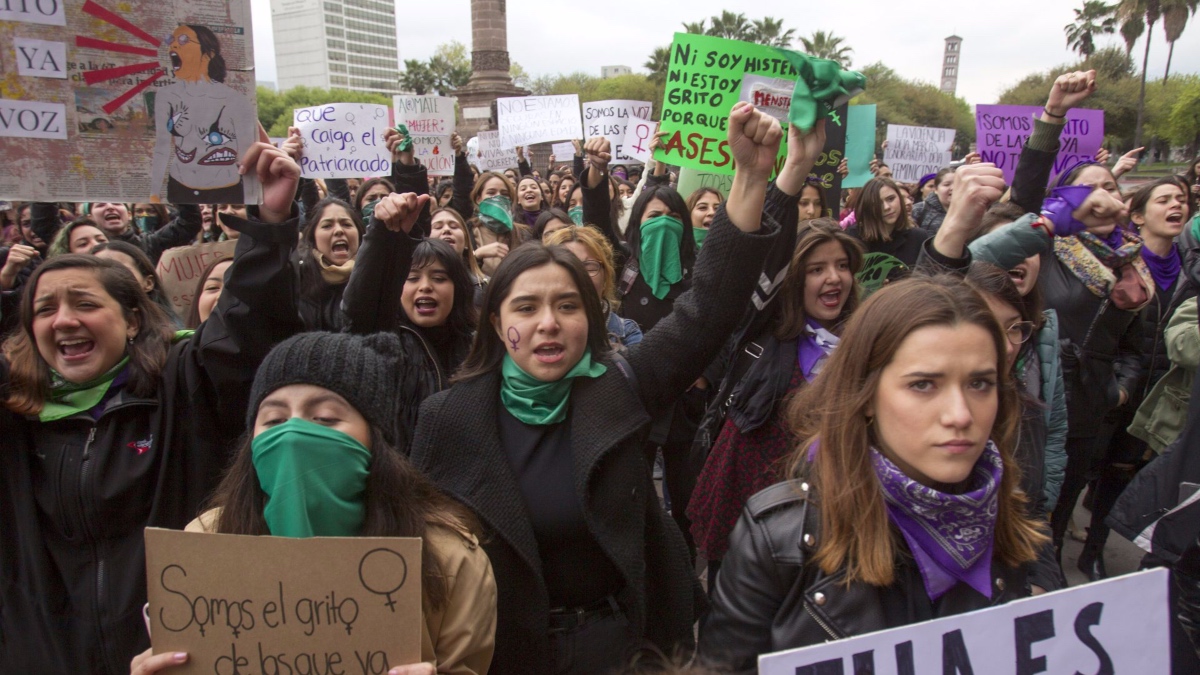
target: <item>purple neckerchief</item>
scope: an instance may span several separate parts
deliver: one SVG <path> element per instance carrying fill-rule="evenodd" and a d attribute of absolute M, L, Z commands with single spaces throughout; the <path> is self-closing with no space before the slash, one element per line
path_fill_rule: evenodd
<path fill-rule="evenodd" d="M 811 320 L 807 320 L 804 334 L 799 337 L 797 349 L 798 362 L 802 375 L 806 381 L 812 383 L 814 372 L 822 358 L 828 356 L 838 344 L 837 337 Z"/>
<path fill-rule="evenodd" d="M 1176 244 L 1172 242 L 1172 247 L 1166 256 L 1159 256 L 1146 246 L 1142 246 L 1141 253 L 1142 257 L 1154 280 L 1157 287 L 1163 291 L 1168 290 L 1178 277 L 1181 267 L 1181 261 Z"/>
<path fill-rule="evenodd" d="M 1001 456 L 995 445 L 990 440 L 972 471 L 969 490 L 962 494 L 943 493 L 923 485 L 904 474 L 897 466 L 876 450 L 871 450 L 872 462 L 883 490 L 890 518 L 903 535 L 915 559 L 930 600 L 935 602 L 960 580 L 990 599 L 992 594 L 990 577 L 995 525 L 998 511 L 998 493 L 1003 472 Z"/>
<path fill-rule="evenodd" d="M 1074 218 L 1073 212 L 1084 203 L 1093 190 L 1092 186 L 1084 185 L 1056 187 L 1043 202 L 1041 213 L 1054 224 L 1054 235 L 1064 237 L 1074 235 L 1087 230 L 1086 225 Z"/>
<path fill-rule="evenodd" d="M 125 367 L 118 373 L 109 386 L 106 392 L 98 403 L 87 412 L 94 420 L 98 421 L 105 411 L 110 400 L 116 396 L 122 389 L 124 384 L 129 380 L 129 368 Z"/>

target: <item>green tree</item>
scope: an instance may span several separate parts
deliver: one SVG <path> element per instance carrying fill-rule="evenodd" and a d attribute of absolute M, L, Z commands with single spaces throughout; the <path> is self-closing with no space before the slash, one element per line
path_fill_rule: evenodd
<path fill-rule="evenodd" d="M 1200 147 L 1200 79 L 1193 77 L 1185 84 L 1181 93 L 1175 100 L 1169 115 L 1168 127 L 1169 139 L 1174 143 L 1187 146 L 1187 153 L 1190 158 L 1196 156 Z"/>
<path fill-rule="evenodd" d="M 844 43 L 844 39 L 826 31 L 817 30 L 809 38 L 801 37 L 800 39 L 806 53 L 814 57 L 832 60 L 837 62 L 844 68 L 849 68 L 851 64 L 851 54 L 854 50 Z"/>
<path fill-rule="evenodd" d="M 468 82 L 471 72 L 471 62 L 465 45 L 457 41 L 439 45 L 427 62 L 414 59 L 404 60 L 405 69 L 399 80 L 401 88 L 420 95 L 432 93 L 442 96 L 448 95 Z"/>
<path fill-rule="evenodd" d="M 272 137 L 285 137 L 289 126 L 293 126 L 293 109 L 315 106 L 330 103 L 371 103 L 391 106 L 392 102 L 390 98 L 380 94 L 340 89 L 321 89 L 303 86 L 295 87 L 284 92 L 276 92 L 260 86 L 257 91 L 259 121 Z"/>
<path fill-rule="evenodd" d="M 928 83 L 907 80 L 882 63 L 876 63 L 865 66 L 862 70 L 869 83 L 867 90 L 851 101 L 852 105 L 877 104 L 877 124 L 885 129 L 887 124 L 912 125 L 956 129 L 955 145 L 958 154 L 964 154 L 975 138 L 975 126 L 973 113 L 965 100 L 947 93 Z M 886 134 L 878 134 L 876 143 L 882 143 Z"/>
<path fill-rule="evenodd" d="M 752 26 L 745 14 L 731 12 L 725 9 L 720 16 L 713 16 L 710 20 L 710 26 L 706 33 L 708 35 L 735 40 L 748 40 L 751 32 Z"/>
<path fill-rule="evenodd" d="M 1102 35 L 1112 35 L 1116 29 L 1116 20 L 1113 14 L 1114 8 L 1101 0 L 1086 0 L 1082 9 L 1074 9 L 1075 17 L 1074 22 L 1064 26 L 1068 47 L 1077 52 L 1084 58 L 1088 58 L 1096 52 L 1095 37 Z"/>
<path fill-rule="evenodd" d="M 1186 28 L 1189 18 L 1196 13 L 1200 0 L 1162 0 L 1163 26 L 1166 39 L 1169 45 L 1169 52 L 1163 81 L 1165 85 L 1169 77 L 1175 42 L 1179 39 Z"/>
<path fill-rule="evenodd" d="M 670 61 L 670 46 L 656 47 L 643 67 L 650 71 L 649 79 L 654 82 L 660 84 L 665 82 Z"/>
<path fill-rule="evenodd" d="M 1129 36 L 1135 34 L 1140 35 L 1144 33 L 1146 37 L 1141 76 L 1141 86 L 1138 98 L 1138 110 L 1134 142 L 1135 146 L 1141 146 L 1144 119 L 1145 99 L 1145 89 L 1149 52 L 1154 25 L 1162 15 L 1162 0 L 1119 0 L 1115 10 L 1116 17 L 1121 24 L 1121 33 L 1125 37 L 1127 45 L 1131 50 L 1136 38 L 1131 43 Z M 1127 34 L 1126 26 L 1130 27 Z"/>
<path fill-rule="evenodd" d="M 434 76 L 428 63 L 413 59 L 405 59 L 404 64 L 405 70 L 400 74 L 399 83 L 401 89 L 419 95 L 425 95 L 433 89 L 434 83 Z"/>
<path fill-rule="evenodd" d="M 510 62 L 510 76 L 516 86 L 526 89 L 529 89 L 532 83 L 532 78 L 518 62 Z"/>
<path fill-rule="evenodd" d="M 766 45 L 784 48 L 790 48 L 795 33 L 795 29 L 784 30 L 782 19 L 776 19 L 768 16 L 760 20 L 751 21 L 750 41 Z"/>

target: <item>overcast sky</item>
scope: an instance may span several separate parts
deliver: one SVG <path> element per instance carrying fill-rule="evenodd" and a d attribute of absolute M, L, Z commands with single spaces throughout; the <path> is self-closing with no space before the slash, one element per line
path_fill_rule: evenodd
<path fill-rule="evenodd" d="M 774 16 L 805 37 L 816 30 L 832 31 L 853 48 L 853 66 L 882 61 L 905 77 L 937 83 L 945 38 L 953 33 L 963 38 L 958 93 L 972 104 L 994 102 L 1000 92 L 1029 73 L 1072 60 L 1062 32 L 1084 0 L 1032 0 L 923 2 L 863 0 L 827 3 L 693 0 L 683 3 L 665 0 L 639 0 L 620 3 L 529 0 L 508 0 L 509 55 L 533 76 L 581 71 L 599 76 L 601 65 L 628 65 L 639 73 L 653 47 L 669 44 L 683 21 L 695 21 L 734 7 L 751 19 Z M 432 3 L 397 0 L 399 59 L 427 59 L 438 45 L 456 39 L 471 48 L 469 0 L 444 0 Z M 258 79 L 276 81 L 269 0 L 252 0 Z M 1175 48 L 1172 72 L 1200 72 L 1200 17 L 1195 17 Z M 1161 25 L 1155 25 L 1151 43 L 1150 78 L 1163 76 L 1168 51 Z M 1134 53 L 1139 66 L 1145 42 L 1139 42 Z M 1118 37 L 1107 37 L 1100 44 L 1122 44 Z M 813 7 L 809 13 L 798 11 L 801 6 Z M 680 14 L 679 5 L 689 8 Z"/>

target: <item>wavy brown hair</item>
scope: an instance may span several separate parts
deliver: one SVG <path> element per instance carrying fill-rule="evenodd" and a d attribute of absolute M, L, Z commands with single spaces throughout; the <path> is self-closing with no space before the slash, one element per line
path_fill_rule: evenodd
<path fill-rule="evenodd" d="M 863 241 L 870 243 L 891 241 L 894 233 L 915 228 L 903 202 L 905 193 L 891 178 L 873 178 L 864 185 L 855 210 L 856 223 Z M 887 225 L 883 216 L 883 205 L 882 191 L 889 188 L 894 190 L 901 203 L 900 211 L 895 224 L 891 226 Z"/>
<path fill-rule="evenodd" d="M 795 251 L 780 290 L 780 312 L 775 334 L 780 341 L 794 339 L 803 333 L 808 316 L 804 309 L 804 295 L 807 272 L 806 260 L 818 247 L 831 242 L 839 243 L 848 257 L 852 284 L 845 291 L 849 294 L 838 318 L 838 324 L 843 323 L 859 305 L 860 289 L 856 276 L 862 267 L 864 254 L 861 242 L 845 232 L 835 221 L 827 218 L 819 218 L 800 223 Z"/>
<path fill-rule="evenodd" d="M 1014 457 L 1020 408 L 1005 362 L 1006 339 L 983 298 L 958 278 L 942 276 L 911 278 L 885 286 L 862 304 L 849 320 L 840 343 L 814 384 L 801 390 L 787 410 L 787 419 L 801 440 L 789 461 L 789 475 L 810 480 L 820 501 L 821 541 L 814 560 L 827 575 L 844 569 L 846 584 L 858 581 L 881 587 L 894 583 L 898 533 L 890 525 L 884 496 L 871 461 L 870 448 L 879 445 L 865 413 L 875 397 L 881 373 L 910 334 L 924 327 L 976 325 L 991 337 L 996 353 L 998 409 L 990 437 L 1000 451 L 1003 467 L 994 540 L 994 556 L 1013 567 L 1036 559 L 1036 549 L 1047 540 L 1036 524 L 1024 516 L 1026 499 L 1020 491 L 1020 471 Z M 816 446 L 815 459 L 808 461 L 810 448 Z"/>
<path fill-rule="evenodd" d="M 40 280 L 45 274 L 70 269 L 83 269 L 93 273 L 107 294 L 119 304 L 127 322 L 138 321 L 138 333 L 127 346 L 128 364 L 128 380 L 125 387 L 131 394 L 141 397 L 153 396 L 157 389 L 175 331 L 170 318 L 145 292 L 135 277 L 126 267 L 114 261 L 85 254 L 63 254 L 47 261 L 38 267 L 27 282 L 20 303 L 20 329 L 4 342 L 3 351 L 11 364 L 4 406 L 17 414 L 34 415 L 40 413 L 50 392 L 51 370 L 39 352 L 33 330 L 34 300 Z"/>
<path fill-rule="evenodd" d="M 508 197 L 513 209 L 517 208 L 516 187 L 512 181 L 500 172 L 488 171 L 480 174 L 476 179 L 469 196 L 471 203 L 477 206 L 483 198 L 482 193 L 487 182 L 494 178 L 500 179 L 505 185 L 506 196 Z"/>

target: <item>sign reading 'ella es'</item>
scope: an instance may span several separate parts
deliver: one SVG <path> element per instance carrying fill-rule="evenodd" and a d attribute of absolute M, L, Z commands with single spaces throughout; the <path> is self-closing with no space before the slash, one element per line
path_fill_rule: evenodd
<path fill-rule="evenodd" d="M 292 538 L 206 534 L 149 528 L 145 530 L 150 632 L 155 653 L 183 651 L 190 655 L 187 663 L 170 670 L 181 674 L 236 673 L 243 675 L 282 675 L 288 673 L 352 673 L 356 675 L 384 674 L 393 667 L 421 661 L 421 539 L 371 538 Z"/>

